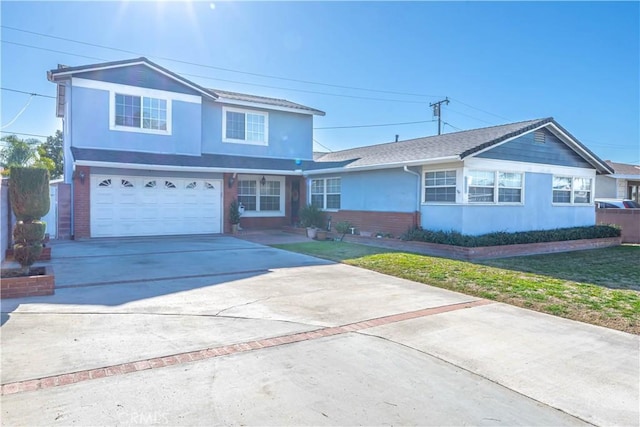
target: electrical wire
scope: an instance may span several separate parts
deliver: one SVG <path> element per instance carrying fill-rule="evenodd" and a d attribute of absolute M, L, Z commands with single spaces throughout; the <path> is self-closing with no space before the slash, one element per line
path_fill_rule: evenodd
<path fill-rule="evenodd" d="M 457 127 L 452 125 L 449 123 L 445 121 L 441 122 L 445 125 L 447 125 L 454 129 L 459 131 L 463 131 L 463 129 Z"/>
<path fill-rule="evenodd" d="M 13 92 L 25 94 L 35 96 L 49 98 L 55 99 L 56 97 L 54 96 L 41 94 L 24 91 L 9 88 L 1 87 L 0 88 L 0 89 Z"/>
<path fill-rule="evenodd" d="M 330 148 L 322 144 L 314 138 L 313 137 L 313 142 L 317 143 L 320 146 L 326 149 L 330 152 L 332 152 L 334 151 Z"/>
<path fill-rule="evenodd" d="M 452 98 L 450 97 L 449 99 L 463 105 L 476 110 L 508 121 L 509 122 L 513 122 L 513 120 L 509 118 L 496 114 L 490 112 L 473 106 L 460 100 L 456 98 Z"/>
<path fill-rule="evenodd" d="M 110 50 L 126 53 L 138 56 L 151 57 L 167 61 L 217 70 L 236 73 L 253 76 L 294 82 L 308 84 L 318 85 L 343 89 L 348 89 L 372 92 L 411 96 L 438 98 L 442 96 L 438 95 L 420 94 L 405 92 L 373 89 L 344 85 L 340 85 L 321 82 L 283 77 L 266 74 L 245 71 L 203 64 L 166 57 L 151 55 L 119 48 L 97 44 L 61 37 L 35 32 L 5 25 L 0 25 L 0 27 L 11 30 L 70 42 Z"/>
<path fill-rule="evenodd" d="M 427 120 L 425 121 L 404 122 L 398 123 L 372 124 L 366 125 L 339 126 L 325 127 L 318 127 L 312 128 L 315 130 L 342 129 L 359 128 L 380 127 L 400 125 L 408 125 L 413 124 L 428 123 L 438 121 L 436 120 Z"/>
<path fill-rule="evenodd" d="M 8 123 L 0 127 L 0 129 L 4 129 L 12 125 L 26 110 L 30 104 L 33 99 L 35 95 L 31 94 L 29 98 L 26 103 L 13 119 Z"/>
<path fill-rule="evenodd" d="M 50 136 L 45 135 L 41 135 L 28 133 L 18 132 L 4 131 L 0 130 L 0 133 L 16 135 L 20 135 L 36 137 L 47 138 Z"/>

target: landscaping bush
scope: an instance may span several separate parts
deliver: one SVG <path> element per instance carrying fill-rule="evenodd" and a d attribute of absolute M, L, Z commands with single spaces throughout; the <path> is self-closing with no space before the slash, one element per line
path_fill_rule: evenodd
<path fill-rule="evenodd" d="M 300 223 L 302 227 L 306 227 L 325 228 L 324 217 L 324 213 L 317 206 L 313 205 L 306 205 L 299 210 Z"/>
<path fill-rule="evenodd" d="M 402 240 L 432 243 L 466 247 L 499 246 L 506 245 L 589 239 L 599 238 L 618 237 L 622 234 L 620 228 L 612 225 L 598 225 L 594 226 L 577 227 L 509 233 L 505 232 L 495 232 L 477 236 L 465 235 L 455 231 L 438 231 L 426 230 L 419 227 L 411 227 L 401 236 Z"/>
<path fill-rule="evenodd" d="M 335 224 L 335 230 L 339 233 L 341 234 L 340 241 L 343 241 L 344 236 L 349 232 L 352 227 L 353 227 L 351 223 L 347 221 L 341 221 Z"/>
<path fill-rule="evenodd" d="M 47 214 L 50 208 L 49 188 L 49 174 L 47 169 L 11 167 L 9 188 L 11 207 L 17 219 L 13 232 L 14 242 L 13 250 L 15 259 L 21 264 L 23 275 L 28 274 L 30 266 L 37 260 L 42 252 L 46 224 L 38 220 L 43 216 Z"/>

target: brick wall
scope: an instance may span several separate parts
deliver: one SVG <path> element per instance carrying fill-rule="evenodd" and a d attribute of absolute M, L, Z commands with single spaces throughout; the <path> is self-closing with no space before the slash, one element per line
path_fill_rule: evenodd
<path fill-rule="evenodd" d="M 396 237 L 398 237 L 407 231 L 408 228 L 420 224 L 419 212 L 410 213 L 394 212 L 350 211 L 352 210 L 339 210 L 341 211 L 327 213 L 327 216 L 331 216 L 332 220 L 332 229 L 335 229 L 335 223 L 342 221 L 347 221 L 354 225 L 358 233 L 363 232 L 380 233 L 389 233 Z"/>
<path fill-rule="evenodd" d="M 303 178 L 297 177 L 293 177 L 287 176 L 285 179 L 285 186 L 283 196 L 285 199 L 285 217 L 252 217 L 242 216 L 240 224 L 243 229 L 258 229 L 278 228 L 291 224 L 291 183 L 293 179 L 300 179 L 300 200 L 304 200 L 306 191 Z M 224 196 L 223 229 L 225 233 L 231 233 L 231 225 L 228 220 L 230 205 L 237 197 L 237 176 L 231 188 L 228 185 L 229 179 L 234 174 L 224 173 Z"/>
<path fill-rule="evenodd" d="M 620 226 L 622 229 L 622 243 L 640 243 L 640 209 L 596 209 L 596 224 L 614 224 Z"/>
<path fill-rule="evenodd" d="M 84 166 L 77 166 L 74 175 L 73 191 L 74 205 L 74 227 L 73 234 L 75 239 L 84 238 L 89 238 L 90 237 L 90 167 Z M 82 183 L 79 177 L 82 172 L 85 176 L 84 183 Z"/>

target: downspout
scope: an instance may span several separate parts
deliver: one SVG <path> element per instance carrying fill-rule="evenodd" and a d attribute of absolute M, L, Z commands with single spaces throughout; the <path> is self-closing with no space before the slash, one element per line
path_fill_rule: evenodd
<path fill-rule="evenodd" d="M 408 169 L 408 166 L 405 165 L 403 168 L 405 172 L 413 175 L 417 177 L 416 194 L 416 219 L 415 217 L 416 226 L 420 226 L 420 224 L 418 224 L 418 216 L 417 216 L 420 211 L 421 190 L 420 186 L 421 182 L 421 175 L 418 173 Z"/>

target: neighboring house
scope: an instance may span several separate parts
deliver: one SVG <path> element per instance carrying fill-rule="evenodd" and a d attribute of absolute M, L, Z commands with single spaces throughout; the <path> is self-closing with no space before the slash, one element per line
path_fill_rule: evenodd
<path fill-rule="evenodd" d="M 242 227 L 279 227 L 297 222 L 297 210 L 306 203 L 317 204 L 335 221 L 348 220 L 359 230 L 399 235 L 411 226 L 478 234 L 493 231 L 519 231 L 595 224 L 594 191 L 596 175 L 614 171 L 551 118 L 530 121 L 315 155 L 313 149 L 313 115 L 325 115 L 322 111 L 284 100 L 204 88 L 146 59 L 139 59 L 50 70 L 47 78 L 58 85 L 58 116 L 63 118 L 65 165 L 64 182 L 71 186 L 70 221 L 74 238 L 113 236 L 214 233 L 229 232 L 228 205 L 236 198 L 245 206 Z"/>
<path fill-rule="evenodd" d="M 389 232 L 398 235 L 414 224 L 433 230 L 451 230 L 474 235 L 497 231 L 509 232 L 591 225 L 595 225 L 594 190 L 596 174 L 612 172 L 611 168 L 551 118 L 510 124 L 346 150 L 316 156 L 316 170 L 306 172 L 311 178 L 311 200 L 334 212 L 332 220 L 348 220 L 371 232 Z M 344 162 L 338 167 L 324 166 L 323 162 Z"/>
<path fill-rule="evenodd" d="M 630 199 L 640 203 L 640 166 L 636 165 L 611 162 L 607 159 L 606 163 L 613 169 L 613 173 L 609 175 L 598 176 L 596 179 L 596 198 Z"/>

